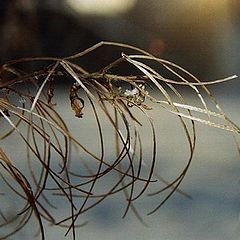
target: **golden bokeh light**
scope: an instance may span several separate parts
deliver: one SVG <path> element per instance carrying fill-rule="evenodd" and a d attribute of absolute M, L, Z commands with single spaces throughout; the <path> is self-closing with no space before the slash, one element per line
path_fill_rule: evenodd
<path fill-rule="evenodd" d="M 101 15 L 108 16 L 118 15 L 126 12 L 133 8 L 137 1 L 138 0 L 66 0 L 67 3 L 69 7 L 70 7 L 81 14 Z"/>

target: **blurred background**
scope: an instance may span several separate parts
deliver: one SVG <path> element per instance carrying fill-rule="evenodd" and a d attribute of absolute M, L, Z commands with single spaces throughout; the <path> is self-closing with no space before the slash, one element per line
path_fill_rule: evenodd
<path fill-rule="evenodd" d="M 239 28 L 240 4 L 238 0 L 198 0 L 194 1 L 186 0 L 147 0 L 49 0 L 2 0 L 0 4 L 1 13 L 0 20 L 1 45 L 0 54 L 0 63 L 22 56 L 67 56 L 80 51 L 102 40 L 122 42 L 134 45 L 144 49 L 159 57 L 166 58 L 179 64 L 204 79 L 216 78 L 239 73 L 239 44 L 240 32 Z"/>
<path fill-rule="evenodd" d="M 204 81 L 217 79 L 236 74 L 240 76 L 240 52 L 239 48 L 240 36 L 240 0 L 86 0 L 0 0 L 0 64 L 13 59 L 26 56 L 68 56 L 81 51 L 103 40 L 120 42 L 133 45 L 148 51 L 158 57 L 167 59 L 184 67 Z M 215 239 L 221 240 L 228 239 L 235 240 L 240 238 L 240 222 L 239 218 L 240 204 L 240 158 L 231 134 L 207 127 L 199 126 L 200 133 L 196 157 L 182 188 L 193 197 L 192 201 L 177 194 L 158 212 L 154 216 L 146 217 L 150 228 L 145 228 L 131 215 L 125 219 L 121 219 L 121 214 L 117 213 L 121 202 L 113 201 L 101 207 L 90 217 L 92 221 L 80 231 L 79 239 L 137 239 L 190 240 Z M 239 79 L 211 87 L 224 109 L 236 123 L 240 125 L 239 103 L 240 97 L 239 90 L 240 86 Z M 169 127 L 171 123 L 171 116 L 156 112 L 156 119 L 161 114 L 161 120 L 157 121 L 164 137 L 162 155 L 165 160 L 172 159 L 174 154 L 174 161 L 179 161 L 176 157 L 181 155 L 181 140 L 177 140 L 176 131 Z M 49 239 L 64 239 L 62 235 L 63 231 L 58 232 L 49 227 L 48 231 Z M 97 69 L 105 60 L 99 57 L 93 62 L 86 62 L 88 68 Z M 113 49 L 104 53 L 110 57 L 115 54 Z M 170 146 L 172 140 L 176 141 L 174 153 Z M 172 161 L 171 166 L 177 164 Z M 139 206 L 144 209 L 145 205 Z"/>

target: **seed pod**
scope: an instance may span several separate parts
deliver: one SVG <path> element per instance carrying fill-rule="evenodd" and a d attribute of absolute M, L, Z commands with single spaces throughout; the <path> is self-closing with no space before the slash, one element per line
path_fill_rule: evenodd
<path fill-rule="evenodd" d="M 52 103 L 52 99 L 54 95 L 54 89 L 52 85 L 53 85 L 52 82 L 54 80 L 51 79 L 48 86 L 47 94 L 47 98 L 48 104 L 55 105 L 57 104 Z"/>
<path fill-rule="evenodd" d="M 83 111 L 84 105 L 84 100 L 77 95 L 77 91 L 78 91 L 80 87 L 76 85 L 73 85 L 70 90 L 70 94 L 69 98 L 70 96 L 71 107 L 74 112 L 75 112 L 75 116 L 79 118 L 82 118 L 83 116 L 82 109 Z"/>

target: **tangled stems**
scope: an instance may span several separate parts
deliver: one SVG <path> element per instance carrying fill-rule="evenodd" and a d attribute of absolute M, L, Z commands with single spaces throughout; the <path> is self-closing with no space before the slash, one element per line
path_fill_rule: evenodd
<path fill-rule="evenodd" d="M 196 144 L 196 133 L 195 122 L 237 133 L 240 129 L 226 115 L 208 88 L 208 85 L 216 84 L 234 79 L 236 76 L 208 82 L 202 82 L 195 76 L 179 66 L 166 60 L 157 58 L 142 50 L 129 45 L 110 42 L 101 42 L 73 56 L 62 58 L 47 57 L 35 58 L 24 58 L 8 62 L 0 67 L 0 121 L 2 126 L 0 139 L 3 144 L 12 138 L 21 142 L 21 147 L 25 152 L 25 157 L 20 160 L 25 162 L 30 174 L 27 174 L 17 166 L 17 159 L 10 159 L 7 149 L 0 148 L 1 178 L 3 183 L 15 194 L 19 201 L 24 202 L 23 206 L 14 217 L 6 217 L 1 209 L 0 214 L 2 219 L 1 228 L 15 223 L 15 229 L 0 238 L 5 239 L 24 228 L 33 214 L 37 218 L 41 239 L 45 239 L 44 224 L 49 223 L 67 228 L 66 235 L 72 232 L 72 238 L 76 240 L 76 228 L 86 224 L 86 222 L 78 223 L 81 215 L 94 208 L 109 197 L 122 192 L 126 200 L 126 206 L 123 216 L 131 209 L 141 223 L 145 224 L 135 204 L 139 198 L 151 190 L 151 186 L 163 182 L 166 186 L 146 195 L 155 196 L 167 192 L 163 199 L 149 214 L 153 213 L 163 205 L 176 191 L 189 198 L 190 196 L 178 189 L 191 164 Z M 178 176 L 169 182 L 164 179 L 156 172 L 157 138 L 154 121 L 150 116 L 152 111 L 157 108 L 161 108 L 175 115 L 182 127 L 188 146 L 188 157 L 184 168 L 179 170 Z M 67 122 L 63 118 L 54 101 L 56 86 L 62 78 L 69 80 L 70 87 L 68 101 L 73 113 L 71 117 L 80 122 L 85 116 L 85 109 L 88 105 L 95 123 L 96 133 L 92 140 L 99 143 L 98 152 L 92 150 L 90 146 L 86 146 L 69 130 Z M 95 72 L 89 72 L 76 62 L 101 47 L 114 47 L 122 52 L 119 57 L 103 68 Z M 144 161 L 141 127 L 149 128 L 151 143 L 151 161 Z M 52 195 L 60 197 L 64 202 L 64 206 L 69 207 L 69 215 L 58 220 L 53 211 L 57 206 L 51 202 Z M 195 107 L 186 102 L 182 93 L 177 88 L 180 84 L 188 88 L 197 96 L 202 107 Z M 113 132 L 111 141 L 115 143 L 109 159 L 107 141 L 104 131 L 103 121 L 107 123 Z M 140 73 L 122 75 L 115 73 L 123 64 L 127 64 Z M 77 169 L 71 167 L 73 149 L 78 152 L 81 167 Z M 23 68 L 29 63 L 46 66 L 30 72 Z M 106 188 L 103 182 L 113 176 L 115 180 Z M 207 101 L 212 102 L 216 109 L 210 110 Z M 140 116 L 144 117 L 148 121 L 143 124 Z M 158 95 L 151 93 L 152 89 L 156 90 Z M 134 56 L 126 52 L 135 52 Z M 162 74 L 157 66 L 164 70 Z M 37 163 L 38 169 L 33 168 Z M 15 153 L 12 158 L 17 158 Z"/>

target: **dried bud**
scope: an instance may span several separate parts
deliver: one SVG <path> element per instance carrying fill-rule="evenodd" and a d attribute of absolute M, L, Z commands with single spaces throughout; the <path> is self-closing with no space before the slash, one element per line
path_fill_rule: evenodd
<path fill-rule="evenodd" d="M 71 100 L 71 105 L 72 109 L 75 113 L 75 116 L 79 118 L 82 118 L 83 114 L 82 111 L 84 107 L 84 103 L 83 99 L 76 97 L 78 98 L 73 98 L 75 99 Z"/>
<path fill-rule="evenodd" d="M 70 91 L 70 95 L 69 98 L 70 96 L 71 106 L 72 110 L 75 112 L 75 116 L 79 118 L 82 118 L 83 114 L 82 111 L 84 107 L 84 100 L 77 95 L 77 91 L 79 90 L 80 86 L 76 86 L 75 84 L 71 87 Z"/>
<path fill-rule="evenodd" d="M 54 89 L 52 85 L 54 84 L 52 84 L 53 80 L 51 79 L 49 83 L 48 89 L 47 92 L 47 98 L 48 104 L 55 105 L 57 105 L 52 103 L 52 99 L 54 95 Z"/>

